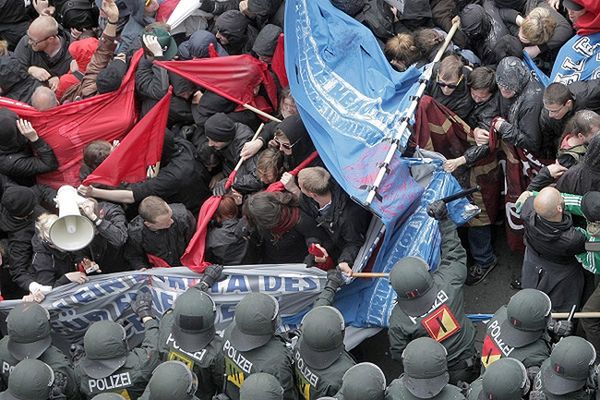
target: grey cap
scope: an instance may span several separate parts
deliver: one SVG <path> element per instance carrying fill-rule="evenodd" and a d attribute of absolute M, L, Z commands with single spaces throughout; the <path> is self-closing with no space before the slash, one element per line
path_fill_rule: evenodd
<path fill-rule="evenodd" d="M 147 387 L 148 397 L 149 400 L 190 400 L 194 398 L 198 385 L 198 378 L 185 364 L 179 361 L 167 361 L 155 368 L 150 379 Z"/>
<path fill-rule="evenodd" d="M 390 282 L 397 295 L 396 299 L 399 307 L 407 314 L 411 316 L 420 316 L 429 311 L 434 302 L 437 295 L 434 280 L 430 273 L 428 264 L 421 258 L 409 256 L 401 259 L 395 264 L 390 274 Z"/>
<path fill-rule="evenodd" d="M 482 379 L 482 389 L 478 397 L 479 400 L 521 400 L 528 385 L 528 379 L 527 372 L 523 364 L 518 360 L 511 358 L 502 358 L 489 366 L 486 370 Z"/>
<path fill-rule="evenodd" d="M 9 313 L 6 320 L 8 335 L 9 336 L 7 346 L 10 354 L 18 360 L 29 358 L 39 358 L 50 346 L 52 341 L 51 336 L 51 330 L 48 311 L 43 307 L 36 303 L 21 303 L 14 307 Z"/>
<path fill-rule="evenodd" d="M 107 393 L 102 393 L 97 395 L 92 398 L 92 400 L 126 400 L 124 397 L 116 393 L 110 392 L 105 392 Z"/>
<path fill-rule="evenodd" d="M 174 323 L 172 327 L 172 333 L 178 345 L 184 350 L 190 352 L 196 352 L 207 346 L 214 338 L 216 333 L 214 324 L 216 313 L 216 307 L 214 302 L 210 296 L 196 287 L 192 287 L 182 294 L 176 299 L 173 311 Z"/>
<path fill-rule="evenodd" d="M 507 306 L 507 319 L 501 323 L 502 338 L 511 346 L 519 348 L 532 343 L 539 339 L 546 331 L 550 316 L 552 304 L 550 299 L 547 294 L 535 289 L 523 289 L 512 296 Z"/>
<path fill-rule="evenodd" d="M 272 338 L 276 328 L 279 305 L 276 299 L 269 295 L 262 293 L 250 293 L 244 297 L 236 307 L 234 318 L 232 325 L 230 340 L 235 348 L 243 352 L 252 350 L 260 347 L 266 344 Z"/>
<path fill-rule="evenodd" d="M 575 1 L 573 0 L 563 0 L 563 6 L 568 10 L 579 11 L 584 10 L 585 7 L 584 7 Z"/>
<path fill-rule="evenodd" d="M 404 369 L 404 373 L 403 380 L 409 392 L 415 396 L 424 399 L 431 398 L 439 394 L 449 381 L 449 376 L 447 362 L 447 352 L 444 346 L 431 338 L 427 337 L 421 337 L 410 342 L 403 351 L 402 357 Z"/>
<path fill-rule="evenodd" d="M 385 395 L 386 385 L 386 379 L 384 374 L 377 365 L 368 362 L 364 362 L 355 365 L 346 371 L 342 379 L 342 386 L 340 392 L 345 400 L 383 400 Z"/>
<path fill-rule="evenodd" d="M 344 333 L 345 325 L 343 317 L 339 311 L 333 307 L 327 306 L 322 306 L 313 309 L 307 313 L 302 322 L 301 330 L 302 334 L 299 339 L 298 346 L 299 352 L 306 363 L 311 367 L 317 369 L 326 369 L 339 359 L 344 350 Z"/>
<path fill-rule="evenodd" d="M 239 395 L 239 400 L 283 400 L 284 390 L 278 380 L 274 376 L 267 373 L 254 373 L 244 380 L 240 388 Z"/>
<path fill-rule="evenodd" d="M 85 355 L 80 364 L 85 373 L 90 377 L 96 379 L 107 377 L 125 364 L 128 353 L 128 349 L 125 329 L 120 325 L 111 321 L 99 321 L 92 324 L 88 329 L 84 337 L 84 345 Z"/>
<path fill-rule="evenodd" d="M 51 391 L 51 387 L 54 382 L 54 374 L 51 368 L 43 362 L 36 359 L 24 359 L 17 364 L 8 379 L 8 389 L 0 394 L 0 400 L 47 400 Z"/>
<path fill-rule="evenodd" d="M 541 377 L 544 390 L 548 391 L 550 394 L 559 396 L 574 392 L 583 388 L 586 384 L 589 375 L 589 371 L 593 364 L 596 358 L 596 353 L 594 347 L 587 341 L 581 337 L 573 336 L 561 339 L 555 346 L 551 354 L 549 359 L 544 362 L 541 368 Z"/>

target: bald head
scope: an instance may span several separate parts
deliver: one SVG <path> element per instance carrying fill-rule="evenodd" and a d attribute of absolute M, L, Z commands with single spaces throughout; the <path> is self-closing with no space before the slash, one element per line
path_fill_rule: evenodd
<path fill-rule="evenodd" d="M 31 101 L 31 105 L 35 108 L 40 111 L 44 111 L 57 106 L 58 102 L 55 93 L 50 89 L 44 86 L 38 86 L 34 91 L 32 95 Z"/>
<path fill-rule="evenodd" d="M 564 207 L 564 201 L 559 191 L 552 187 L 546 187 L 540 191 L 534 200 L 534 208 L 537 214 L 544 219 L 555 222 L 559 222 L 562 220 Z"/>
<path fill-rule="evenodd" d="M 29 27 L 28 32 L 33 33 L 39 33 L 44 36 L 48 36 L 52 34 L 57 34 L 59 26 L 57 22 L 53 17 L 49 16 L 40 16 L 31 23 Z"/>

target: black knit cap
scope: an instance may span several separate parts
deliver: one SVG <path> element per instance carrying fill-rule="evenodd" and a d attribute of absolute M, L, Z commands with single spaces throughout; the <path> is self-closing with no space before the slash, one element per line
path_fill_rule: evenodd
<path fill-rule="evenodd" d="M 600 221 L 600 192 L 596 191 L 587 192 L 582 198 L 581 203 L 581 210 L 583 214 L 587 221 L 594 222 Z"/>
<path fill-rule="evenodd" d="M 2 197 L 1 203 L 10 215 L 17 217 L 25 217 L 31 214 L 37 204 L 37 199 L 33 191 L 29 187 L 15 186 L 11 186 L 6 188 Z"/>
<path fill-rule="evenodd" d="M 226 114 L 222 113 L 217 113 L 212 116 L 206 120 L 205 125 L 205 133 L 207 137 L 217 142 L 231 142 L 235 137 L 236 130 L 235 128 L 235 124 Z"/>

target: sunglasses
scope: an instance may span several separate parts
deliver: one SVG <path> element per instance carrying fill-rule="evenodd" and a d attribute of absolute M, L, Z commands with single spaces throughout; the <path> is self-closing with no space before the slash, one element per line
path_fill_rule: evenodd
<path fill-rule="evenodd" d="M 276 143 L 278 147 L 281 147 L 287 150 L 291 150 L 301 139 L 297 139 L 294 143 L 290 144 L 291 143 L 283 143 L 276 139 L 274 139 L 275 144 Z"/>
<path fill-rule="evenodd" d="M 458 81 L 454 84 L 451 84 L 439 81 L 439 75 L 438 78 L 437 77 L 436 82 L 439 86 L 444 87 L 446 87 L 450 89 L 455 89 L 459 86 L 463 79 L 464 75 L 461 75 L 461 76 Z"/>

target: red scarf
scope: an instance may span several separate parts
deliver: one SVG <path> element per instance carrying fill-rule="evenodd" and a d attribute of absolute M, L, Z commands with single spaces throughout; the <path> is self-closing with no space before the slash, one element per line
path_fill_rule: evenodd
<path fill-rule="evenodd" d="M 299 221 L 300 215 L 300 209 L 297 207 L 291 207 L 286 206 L 282 210 L 281 216 L 280 216 L 278 224 L 271 230 L 276 239 L 278 239 L 286 233 L 293 229 Z"/>

